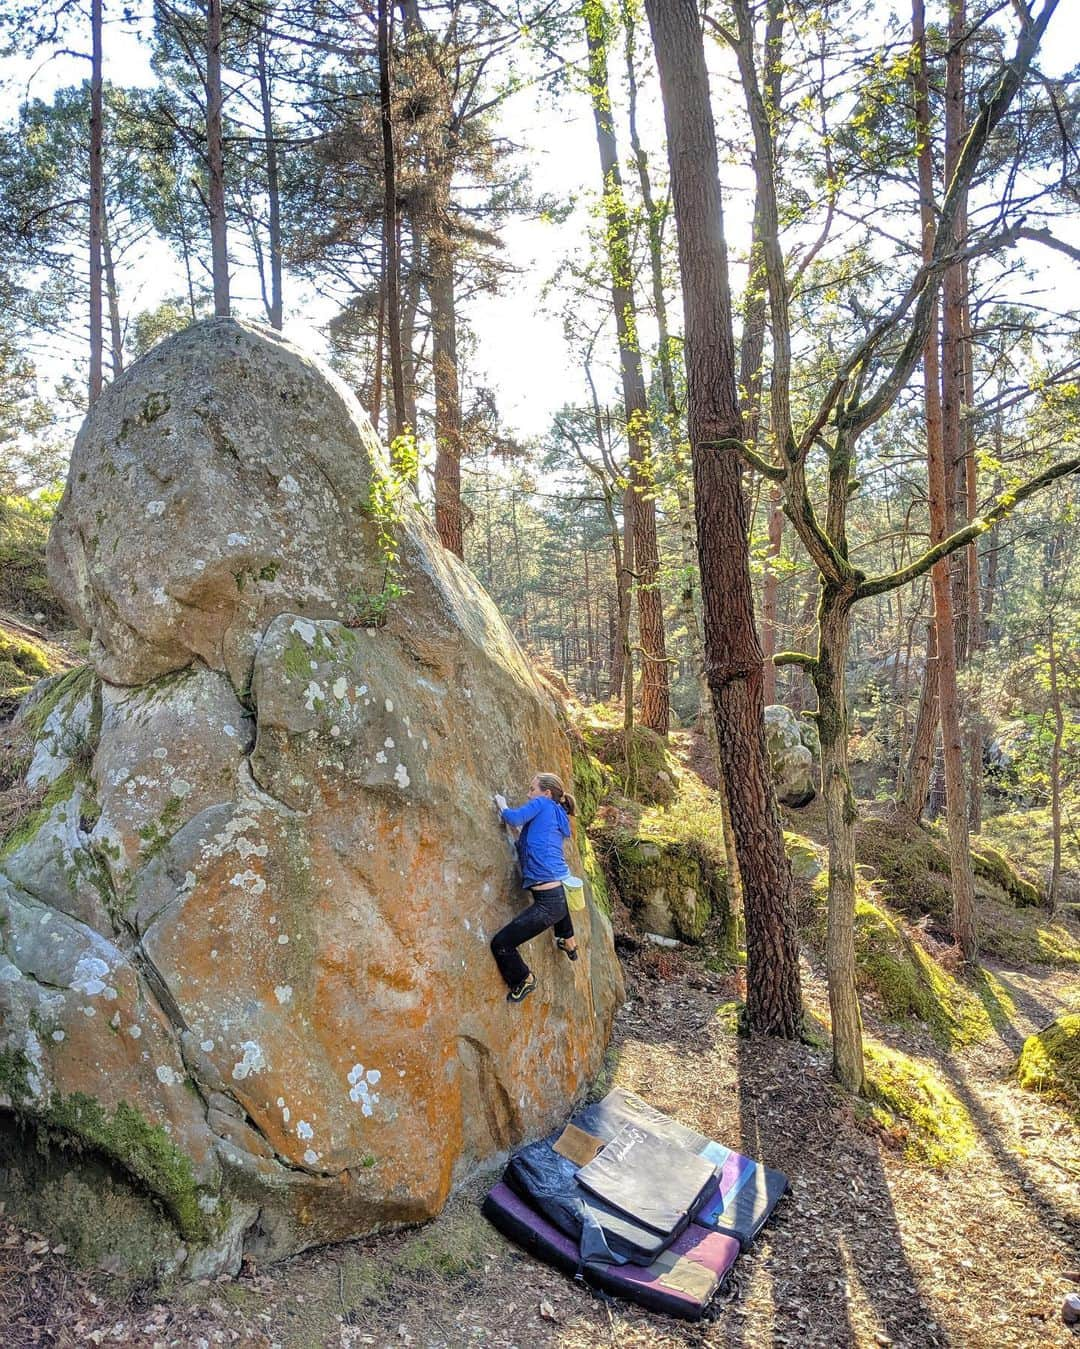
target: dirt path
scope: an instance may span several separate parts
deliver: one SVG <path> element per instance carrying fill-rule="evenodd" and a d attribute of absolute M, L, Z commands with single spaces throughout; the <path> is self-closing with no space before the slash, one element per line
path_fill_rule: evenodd
<path fill-rule="evenodd" d="M 794 1189 L 705 1322 L 694 1327 L 599 1299 L 517 1251 L 482 1220 L 476 1206 L 492 1177 L 478 1177 L 433 1224 L 409 1233 L 306 1254 L 267 1271 L 247 1270 L 239 1280 L 191 1286 L 168 1302 L 95 1300 L 87 1281 L 24 1234 L 0 1232 L 0 1326 L 4 1345 L 207 1346 L 236 1344 L 254 1349 L 345 1349 L 365 1345 L 565 1347 L 766 1346 L 1080 1346 L 1058 1317 L 1065 1292 L 1080 1290 L 1080 1210 L 1080 1134 L 1059 1110 L 1016 1088 L 1006 1077 L 1022 1038 L 1080 999 L 1075 974 L 999 969 L 1017 1005 L 1014 1019 L 993 1042 L 945 1059 L 915 1032 L 878 1027 L 874 1033 L 906 1051 L 936 1057 L 975 1120 L 979 1143 L 970 1158 L 943 1174 L 918 1169 L 857 1125 L 849 1105 L 829 1077 L 827 1054 L 811 1047 L 737 1038 L 716 1008 L 736 990 L 707 975 L 693 988 L 647 953 L 628 961 L 629 996 L 609 1059 L 610 1077 L 693 1126 L 787 1172 Z M 806 970 L 808 999 L 821 1004 L 825 992 L 818 976 Z"/>

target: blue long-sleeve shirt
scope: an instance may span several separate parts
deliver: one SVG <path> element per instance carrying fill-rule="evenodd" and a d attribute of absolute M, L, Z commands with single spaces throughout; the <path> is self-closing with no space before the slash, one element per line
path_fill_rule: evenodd
<path fill-rule="evenodd" d="M 563 841 L 571 835 L 568 815 L 564 808 L 549 797 L 538 794 L 520 807 L 503 810 L 500 815 L 504 822 L 521 830 L 516 845 L 525 888 L 551 881 L 562 880 L 571 873 L 563 855 Z"/>

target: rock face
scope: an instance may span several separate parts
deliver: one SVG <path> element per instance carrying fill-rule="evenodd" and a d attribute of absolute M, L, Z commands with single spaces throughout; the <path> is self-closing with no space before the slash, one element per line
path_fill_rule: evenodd
<path fill-rule="evenodd" d="M 816 795 L 814 760 L 818 747 L 816 728 L 810 723 L 797 719 L 791 711 L 782 705 L 773 704 L 765 708 L 766 743 L 779 802 L 790 807 L 798 808 L 809 804 Z"/>
<path fill-rule="evenodd" d="M 325 371 L 275 335 L 216 319 L 167 341 L 132 368 L 100 399 L 79 435 L 50 546 L 51 576 L 91 640 L 93 665 L 40 687 L 20 716 L 36 747 L 27 780 L 39 797 L 36 809 L 0 847 L 0 1106 L 76 1141 L 139 1201 L 139 1223 L 92 1252 L 102 1262 L 138 1274 L 235 1271 L 244 1253 L 260 1260 L 437 1213 L 455 1182 L 485 1159 L 552 1127 L 599 1066 L 622 989 L 609 922 L 592 901 L 577 922 L 584 958 L 571 965 L 542 937 L 528 951 L 541 988 L 522 1006 L 508 1006 L 487 942 L 523 903 L 490 794 L 504 788 L 515 801 L 538 768 L 570 776 L 570 749 L 553 704 L 473 576 L 442 549 L 419 512 L 403 503 L 396 523 L 371 518 L 369 483 L 387 480 L 383 454 L 354 398 Z M 404 595 L 371 627 L 387 564 L 379 533 L 396 535 Z"/>

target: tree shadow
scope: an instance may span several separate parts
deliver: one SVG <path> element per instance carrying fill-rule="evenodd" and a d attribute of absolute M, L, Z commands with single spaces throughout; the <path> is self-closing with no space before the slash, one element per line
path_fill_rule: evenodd
<path fill-rule="evenodd" d="M 938 1061 L 938 1067 L 947 1078 L 953 1091 L 968 1113 L 978 1133 L 1001 1171 L 1015 1181 L 1019 1191 L 1015 1197 L 1022 1200 L 1055 1241 L 1060 1239 L 1060 1224 L 1074 1225 L 1074 1220 L 1048 1195 L 1035 1177 L 1007 1147 L 1001 1139 L 997 1125 L 970 1086 L 961 1066 L 953 1060 L 944 1059 Z"/>
<path fill-rule="evenodd" d="M 910 1261 L 877 1144 L 851 1128 L 851 1102 L 830 1078 L 827 1056 L 803 1046 L 756 1037 L 738 1041 L 737 1060 L 739 1151 L 786 1173 L 793 1187 L 749 1255 L 762 1262 L 770 1277 L 777 1335 L 801 1335 L 801 1343 L 844 1345 L 866 1342 L 867 1333 L 880 1333 L 897 1343 L 944 1346 L 951 1342 L 924 1294 L 918 1272 Z M 756 1345 L 761 1341 L 740 1337 L 739 1342 Z"/>

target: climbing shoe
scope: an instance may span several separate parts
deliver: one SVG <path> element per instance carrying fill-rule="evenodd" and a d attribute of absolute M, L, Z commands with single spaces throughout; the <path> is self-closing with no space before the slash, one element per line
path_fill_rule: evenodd
<path fill-rule="evenodd" d="M 522 983 L 515 987 L 511 988 L 507 995 L 507 1001 L 513 1003 L 521 1003 L 536 987 L 536 980 L 534 975 L 530 974 Z"/>
<path fill-rule="evenodd" d="M 569 960 L 573 962 L 578 961 L 578 950 L 576 946 L 572 948 L 567 944 L 567 939 L 557 938 L 556 943 L 559 950 L 565 953 Z"/>

